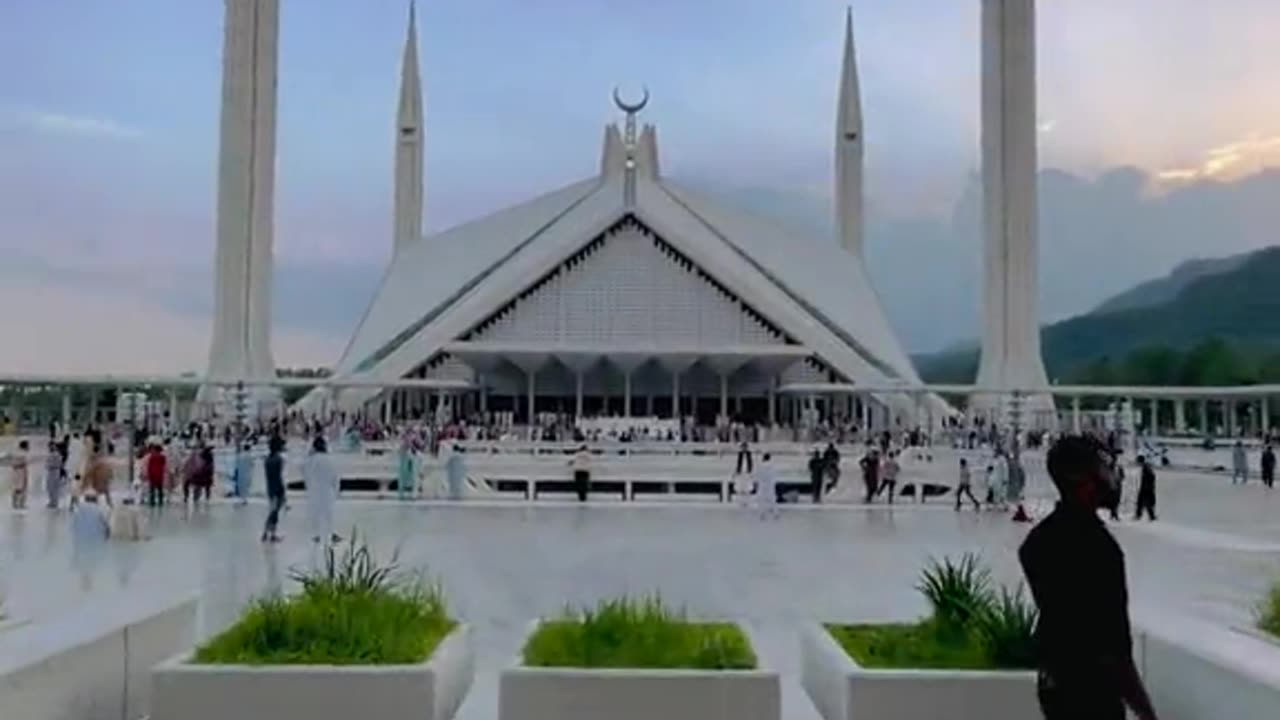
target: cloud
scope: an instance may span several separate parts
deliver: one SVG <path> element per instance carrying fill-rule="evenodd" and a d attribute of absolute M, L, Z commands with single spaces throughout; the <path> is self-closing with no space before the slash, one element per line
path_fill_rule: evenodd
<path fill-rule="evenodd" d="M 1104 300 L 1145 280 L 1162 276 L 1186 259 L 1223 257 L 1276 244 L 1275 227 L 1280 227 L 1280 170 L 1270 170 L 1234 179 L 1189 177 L 1192 181 L 1154 193 L 1146 191 L 1157 177 L 1137 169 L 1121 167 L 1091 178 L 1051 169 L 1040 172 L 1040 317 L 1047 323 L 1088 311 Z M 980 177 L 974 176 L 947 215 L 891 216 L 872 208 L 867 221 L 867 268 L 895 329 L 910 351 L 931 351 L 978 336 L 982 263 L 982 201 Z M 815 242 L 835 242 L 828 197 L 815 197 L 775 186 L 717 193 L 726 201 L 807 233 Z M 1231 149 L 1213 157 L 1229 157 Z"/>
<path fill-rule="evenodd" d="M 0 359 L 0 373 L 84 375 L 129 374 L 175 375 L 189 371 L 203 371 L 207 360 L 210 325 L 208 318 L 198 319 L 144 299 L 45 283 L 5 283 L 0 286 L 0 305 L 16 310 L 0 314 L 0 336 L 7 338 Z M 340 335 L 281 328 L 273 333 L 273 349 L 278 366 L 331 365 L 340 353 L 346 339 Z"/>
<path fill-rule="evenodd" d="M 92 138 L 131 140 L 140 138 L 143 134 L 140 130 L 120 123 L 112 119 L 87 115 L 75 115 L 45 110 L 26 108 L 15 108 L 6 113 L 11 121 L 17 125 L 44 133 Z"/>
<path fill-rule="evenodd" d="M 1246 138 L 1209 149 L 1198 164 L 1188 167 L 1176 167 L 1158 171 L 1155 176 L 1161 183 L 1184 183 L 1207 179 L 1235 179 L 1263 168 L 1280 164 L 1280 135 L 1268 136 L 1254 134 Z"/>

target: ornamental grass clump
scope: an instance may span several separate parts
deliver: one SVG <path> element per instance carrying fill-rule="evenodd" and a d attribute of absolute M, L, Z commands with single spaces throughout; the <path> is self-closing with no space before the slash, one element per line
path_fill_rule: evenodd
<path fill-rule="evenodd" d="M 395 555 L 389 562 L 381 563 L 353 532 L 352 541 L 342 552 L 329 548 L 321 568 L 291 573 L 302 589 L 296 596 L 268 596 L 255 600 L 237 623 L 196 651 L 194 661 L 199 664 L 294 665 L 379 665 L 425 663 L 441 640 L 454 629 L 440 587 L 426 583 L 421 576 L 400 571 Z"/>
<path fill-rule="evenodd" d="M 931 615 L 917 623 L 877 625 L 834 625 L 827 628 L 840 645 L 863 667 L 873 668 L 918 669 L 1026 669 L 1034 667 L 1033 631 L 1039 614 L 1020 586 L 1014 590 L 993 587 L 990 572 L 975 555 L 965 554 L 958 562 L 948 558 L 930 561 L 916 586 L 931 606 Z"/>
<path fill-rule="evenodd" d="M 1263 631 L 1275 637 L 1280 639 L 1280 582 L 1277 582 L 1271 589 L 1259 608 L 1258 617 L 1258 627 Z"/>
<path fill-rule="evenodd" d="M 658 596 L 641 599 L 622 598 L 603 601 L 595 609 L 567 610 L 562 618 L 541 623 L 524 647 L 523 658 L 525 666 L 536 667 L 729 670 L 749 670 L 757 667 L 757 660 L 749 642 L 739 627 L 726 623 L 690 623 L 683 612 L 670 610 Z"/>

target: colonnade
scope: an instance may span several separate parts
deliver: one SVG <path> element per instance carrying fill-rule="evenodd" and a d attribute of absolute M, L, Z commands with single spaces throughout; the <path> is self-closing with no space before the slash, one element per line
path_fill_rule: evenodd
<path fill-rule="evenodd" d="M 1223 434 L 1230 437 L 1264 435 L 1269 434 L 1271 429 L 1271 404 L 1268 396 L 1239 398 L 1189 397 L 1163 397 L 1127 398 L 1122 401 L 1131 407 L 1138 425 L 1147 432 L 1158 434 L 1169 432 L 1180 435 L 1194 431 L 1207 435 Z M 1074 395 L 1071 400 L 1071 428 L 1078 433 L 1083 428 L 1082 398 Z M 1215 413 L 1220 421 L 1214 425 Z"/>

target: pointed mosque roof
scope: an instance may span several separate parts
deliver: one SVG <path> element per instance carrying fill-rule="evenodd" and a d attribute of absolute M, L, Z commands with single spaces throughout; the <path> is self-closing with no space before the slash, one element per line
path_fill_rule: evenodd
<path fill-rule="evenodd" d="M 395 258 L 335 370 L 337 375 L 396 380 L 455 340 L 630 213 L 854 383 L 920 382 L 912 363 L 898 343 L 858 257 L 823 239 L 809 238 L 710 199 L 658 176 L 656 131 L 646 129 L 637 148 L 637 203 L 630 209 L 624 204 L 624 172 L 616 130 L 606 130 L 600 174 L 416 242 Z"/>

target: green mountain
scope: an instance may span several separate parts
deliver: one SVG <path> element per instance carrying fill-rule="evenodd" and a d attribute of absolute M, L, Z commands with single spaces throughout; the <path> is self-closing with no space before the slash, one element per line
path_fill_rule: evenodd
<path fill-rule="evenodd" d="M 1165 276 L 1144 282 L 1101 303 L 1092 313 L 1099 314 L 1160 305 L 1174 300 L 1180 292 L 1199 279 L 1233 270 L 1239 267 L 1251 257 L 1253 253 L 1242 253 L 1228 257 L 1211 259 L 1195 259 L 1186 261 Z"/>
<path fill-rule="evenodd" d="M 1090 313 L 1046 326 L 1042 331 L 1042 346 L 1050 379 L 1059 382 L 1166 384 L 1206 384 L 1256 382 L 1270 378 L 1273 365 L 1280 369 L 1280 247 L 1273 247 L 1241 257 L 1201 263 L 1191 270 L 1184 268 L 1176 282 L 1166 278 L 1158 293 L 1168 293 L 1175 284 L 1179 284 L 1163 302 L 1149 292 L 1154 283 L 1144 283 L 1146 294 L 1132 291 Z M 916 357 L 917 367 L 927 382 L 972 382 L 978 365 L 976 350 Z"/>

